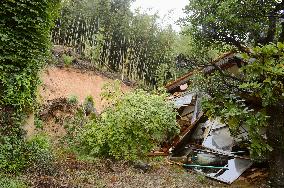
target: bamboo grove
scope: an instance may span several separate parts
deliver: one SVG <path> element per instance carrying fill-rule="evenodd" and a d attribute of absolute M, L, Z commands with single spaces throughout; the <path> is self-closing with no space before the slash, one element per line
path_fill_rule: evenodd
<path fill-rule="evenodd" d="M 130 9 L 131 0 L 71 0 L 65 2 L 63 5 L 60 18 L 57 22 L 52 34 L 53 38 L 53 43 L 57 45 L 63 45 L 75 48 L 77 52 L 94 63 L 98 67 L 103 68 L 108 68 L 109 70 L 121 73 L 122 79 L 126 79 L 138 81 L 149 86 L 155 86 L 163 84 L 167 80 L 174 76 L 174 63 L 173 42 L 176 36 L 175 32 L 170 27 L 164 28 L 160 27 L 157 21 L 157 16 L 144 14 L 138 11 L 133 14 Z"/>

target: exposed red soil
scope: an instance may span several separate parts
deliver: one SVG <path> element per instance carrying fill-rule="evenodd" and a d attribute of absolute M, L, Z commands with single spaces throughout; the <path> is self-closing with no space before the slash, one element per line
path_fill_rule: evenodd
<path fill-rule="evenodd" d="M 82 103 L 86 97 L 90 95 L 94 98 L 97 111 L 102 112 L 104 104 L 101 98 L 102 88 L 106 83 L 112 83 L 115 81 L 113 80 L 97 74 L 91 71 L 84 71 L 72 68 L 66 68 L 50 67 L 43 71 L 41 76 L 43 83 L 40 89 L 40 94 L 44 104 L 48 100 L 52 100 L 57 98 L 64 97 L 77 96 L 80 103 Z M 122 91 L 129 91 L 131 88 L 123 84 L 121 84 Z"/>

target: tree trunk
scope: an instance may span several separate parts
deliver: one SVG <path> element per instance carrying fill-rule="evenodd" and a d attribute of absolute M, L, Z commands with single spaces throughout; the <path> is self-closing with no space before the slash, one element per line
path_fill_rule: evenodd
<path fill-rule="evenodd" d="M 282 30 L 280 34 L 279 41 L 280 42 L 284 42 L 284 22 L 282 22 L 281 25 Z M 284 15 L 283 18 L 284 20 Z"/>
<path fill-rule="evenodd" d="M 284 103 L 282 102 L 276 105 L 269 108 L 269 113 L 270 117 L 269 126 L 267 133 L 268 142 L 269 144 L 273 149 L 269 156 L 270 175 L 269 175 L 271 187 L 280 188 L 284 187 Z"/>
<path fill-rule="evenodd" d="M 267 45 L 265 44 L 269 44 L 269 43 L 274 41 L 276 29 L 277 20 L 276 19 L 276 11 L 275 13 L 274 11 L 270 13 L 269 18 L 269 26 L 268 30 L 267 35 L 263 43 L 263 44 Z"/>

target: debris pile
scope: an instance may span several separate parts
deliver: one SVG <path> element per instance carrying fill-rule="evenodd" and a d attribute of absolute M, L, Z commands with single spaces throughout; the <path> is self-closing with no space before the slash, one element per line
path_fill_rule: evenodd
<path fill-rule="evenodd" d="M 190 84 L 190 79 L 194 72 L 190 72 L 165 86 L 167 91 L 173 95 L 168 99 L 173 102 L 179 114 L 177 121 L 180 126 L 180 135 L 175 138 L 170 144 L 164 145 L 162 151 L 170 156 L 169 158 L 171 163 L 178 164 L 186 168 L 190 168 L 208 177 L 230 184 L 234 181 L 253 164 L 249 157 L 249 152 L 244 141 L 248 140 L 248 133 L 246 128 L 241 126 L 241 127 L 236 135 L 231 135 L 229 127 L 225 124 L 222 123 L 217 119 L 212 120 L 207 118 L 203 113 L 201 106 L 201 101 L 202 95 L 194 92 L 188 91 L 188 84 Z M 239 68 L 242 64 L 242 60 L 234 52 L 229 52 L 212 62 L 210 67 L 200 68 L 204 74 L 209 74 L 215 71 L 217 67 L 228 71 L 233 74 L 239 74 Z"/>
<path fill-rule="evenodd" d="M 246 170 L 252 165 L 247 148 L 242 148 L 240 143 L 241 143 L 243 137 L 247 137 L 247 133 L 245 128 L 242 128 L 239 135 L 234 138 L 230 133 L 229 127 L 217 120 L 208 120 L 203 114 L 201 107 L 201 97 L 192 92 L 185 92 L 181 93 L 177 93 L 172 96 L 170 100 L 172 100 L 179 113 L 178 122 L 181 128 L 181 134 L 175 138 L 169 150 L 170 155 L 169 159 L 174 163 L 179 164 L 186 168 L 191 168 L 200 173 L 208 177 L 230 184 L 234 181 Z"/>

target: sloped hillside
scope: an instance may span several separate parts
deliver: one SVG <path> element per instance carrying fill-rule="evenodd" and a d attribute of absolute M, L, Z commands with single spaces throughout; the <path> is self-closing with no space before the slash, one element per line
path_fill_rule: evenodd
<path fill-rule="evenodd" d="M 102 88 L 105 84 L 114 82 L 114 80 L 101 75 L 95 73 L 91 71 L 82 70 L 71 68 L 67 68 L 49 67 L 43 71 L 41 76 L 43 84 L 40 89 L 40 95 L 43 102 L 44 103 L 49 100 L 53 100 L 54 99 L 64 97 L 62 98 L 67 98 L 73 96 L 78 97 L 79 103 L 82 103 L 86 97 L 90 95 L 94 98 L 97 111 L 101 112 L 103 108 L 103 103 L 100 95 L 102 91 Z M 122 83 L 121 87 L 124 92 L 130 90 L 130 88 Z"/>

